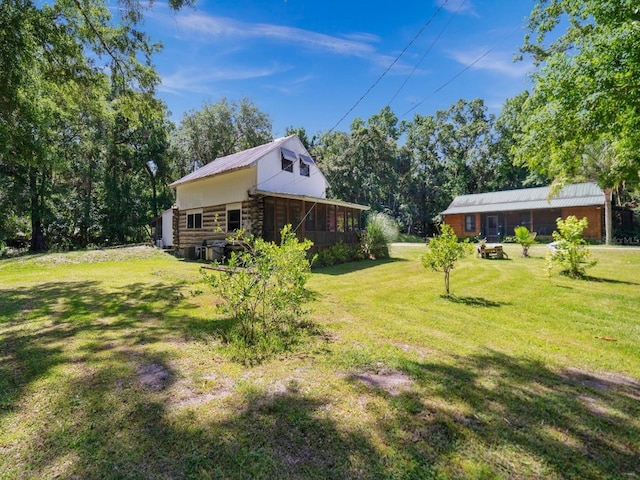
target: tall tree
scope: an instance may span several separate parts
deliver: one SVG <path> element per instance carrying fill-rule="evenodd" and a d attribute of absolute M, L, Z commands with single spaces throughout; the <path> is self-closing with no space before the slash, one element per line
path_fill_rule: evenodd
<path fill-rule="evenodd" d="M 244 98 L 238 103 L 223 98 L 215 104 L 205 103 L 200 110 L 188 112 L 183 117 L 177 130 L 172 136 L 172 145 L 186 164 L 180 169 L 189 172 L 209 163 L 219 157 L 264 144 L 272 140 L 272 126 L 270 118 L 266 113 L 260 111 L 250 98 Z"/>
<path fill-rule="evenodd" d="M 415 232 L 425 236 L 431 229 L 431 225 L 438 214 L 443 211 L 453 198 L 452 193 L 447 190 L 446 172 L 444 163 L 438 153 L 436 119 L 432 116 L 424 116 L 417 114 L 412 121 L 407 124 L 407 132 L 405 148 L 409 150 L 409 157 L 411 164 L 409 186 L 405 199 L 405 203 L 412 214 L 412 224 L 416 225 Z"/>
<path fill-rule="evenodd" d="M 379 211 L 395 211 L 398 203 L 396 194 L 398 150 L 395 131 L 398 127 L 397 117 L 383 109 L 382 113 L 373 116 L 366 122 L 358 118 L 352 122 L 350 134 L 335 131 L 324 135 L 315 149 L 319 163 L 330 185 L 330 193 L 333 197 L 348 201 L 369 205 Z M 384 122 L 379 121 L 381 114 L 386 118 Z"/>
<path fill-rule="evenodd" d="M 113 120 L 112 109 L 129 118 L 134 118 L 141 105 L 130 93 L 137 90 L 152 93 L 158 79 L 151 65 L 151 56 L 157 49 L 137 27 L 142 18 L 143 3 L 136 1 L 123 0 L 116 20 L 103 0 L 38 2 L 30 0 L 7 0 L 0 3 L 0 139 L 0 163 L 3 167 L 3 181 L 12 185 L 25 185 L 29 200 L 28 214 L 31 221 L 31 250 L 46 249 L 45 231 L 52 215 L 51 201 L 58 179 L 67 171 L 69 142 L 80 142 L 83 136 L 79 133 L 91 118 L 101 118 L 106 121 Z M 110 81 L 117 83 L 121 93 L 116 104 L 109 104 L 109 79 L 105 71 L 110 71 Z M 192 2 L 188 0 L 170 0 L 173 9 Z"/>
<path fill-rule="evenodd" d="M 640 50 L 637 46 L 640 41 L 640 11 L 627 0 L 604 2 L 597 0 L 539 0 L 532 12 L 529 21 L 530 34 L 526 38 L 521 52 L 532 55 L 540 67 L 533 77 L 535 83 L 530 97 L 525 106 L 525 120 L 515 151 L 518 161 L 561 182 L 573 179 L 582 174 L 585 161 L 590 157 L 584 154 L 595 146 L 609 144 L 611 164 L 610 171 L 617 177 L 611 182 L 638 185 L 640 166 Z M 546 43 L 551 33 L 558 35 L 556 40 Z M 558 31 L 566 25 L 566 31 Z"/>
<path fill-rule="evenodd" d="M 468 101 L 461 99 L 448 109 L 436 112 L 436 135 L 437 147 L 441 159 L 446 167 L 448 178 L 448 190 L 453 196 L 462 194 L 475 193 L 485 191 L 493 176 L 492 159 L 490 155 L 490 147 L 492 140 L 492 128 L 495 117 L 487 114 L 487 109 L 483 100 L 479 99 Z"/>
<path fill-rule="evenodd" d="M 529 92 L 525 91 L 514 97 L 507 99 L 494 125 L 494 141 L 491 147 L 491 154 L 494 176 L 490 182 L 488 190 L 493 191 L 527 187 L 546 186 L 551 181 L 543 175 L 529 170 L 527 165 L 516 163 L 513 151 L 517 140 L 517 136 L 522 133 L 523 115 L 523 110 L 525 103 L 529 97 Z"/>

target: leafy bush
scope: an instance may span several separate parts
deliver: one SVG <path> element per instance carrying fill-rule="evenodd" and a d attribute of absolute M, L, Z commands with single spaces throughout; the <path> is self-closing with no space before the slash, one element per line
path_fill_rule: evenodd
<path fill-rule="evenodd" d="M 368 225 L 367 230 L 363 232 L 361 239 L 361 246 L 363 253 L 366 258 L 374 259 L 389 258 L 388 242 L 382 227 L 376 223 Z"/>
<path fill-rule="evenodd" d="M 353 261 L 363 260 L 365 257 L 359 244 L 352 246 L 339 243 L 329 247 L 320 249 L 317 254 L 312 266 L 317 267 L 325 267 Z"/>
<path fill-rule="evenodd" d="M 549 274 L 555 265 L 559 266 L 561 273 L 574 278 L 583 277 L 587 268 L 594 266 L 597 262 L 590 260 L 590 253 L 586 246 L 586 242 L 583 238 L 583 232 L 588 227 L 588 222 L 586 218 L 579 219 L 573 215 L 568 217 L 564 220 L 560 218 L 557 219 L 557 230 L 553 232 L 553 237 L 555 241 L 552 249 L 547 258 L 547 267 Z"/>
<path fill-rule="evenodd" d="M 227 339 L 240 352 L 255 353 L 244 359 L 253 360 L 281 350 L 295 340 L 296 333 L 306 312 L 303 307 L 309 296 L 305 286 L 311 272 L 307 253 L 313 243 L 308 240 L 299 243 L 297 236 L 292 232 L 291 225 L 286 225 L 281 232 L 282 239 L 280 245 L 257 238 L 241 239 L 250 247 L 245 250 L 232 253 L 227 266 L 220 272 L 204 275 L 223 300 L 221 308 L 238 322 L 236 331 L 231 332 Z"/>
<path fill-rule="evenodd" d="M 445 286 L 446 294 L 449 295 L 450 291 L 450 273 L 457 261 L 470 253 L 473 247 L 471 243 L 466 242 L 460 243 L 451 226 L 447 224 L 443 224 L 441 228 L 441 234 L 433 237 L 428 244 L 429 250 L 426 254 L 422 256 L 422 262 L 425 268 L 431 268 L 432 270 L 444 272 L 445 278 Z"/>

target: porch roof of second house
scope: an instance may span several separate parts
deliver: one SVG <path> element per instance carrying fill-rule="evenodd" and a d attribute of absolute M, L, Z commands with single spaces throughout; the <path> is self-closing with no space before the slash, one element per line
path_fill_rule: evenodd
<path fill-rule="evenodd" d="M 533 210 L 604 205 L 604 195 L 601 189 L 594 183 L 578 183 L 567 185 L 561 189 L 555 196 L 551 197 L 552 187 L 541 187 L 475 194 L 463 195 L 456 197 L 445 211 L 440 213 L 444 215 Z"/>

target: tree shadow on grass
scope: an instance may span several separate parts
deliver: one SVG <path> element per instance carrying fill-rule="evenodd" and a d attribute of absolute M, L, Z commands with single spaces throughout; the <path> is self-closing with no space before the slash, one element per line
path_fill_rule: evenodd
<path fill-rule="evenodd" d="M 387 264 L 398 262 L 405 262 L 409 260 L 401 258 L 386 258 L 388 259 L 368 260 L 363 260 L 350 262 L 327 267 L 313 267 L 313 272 L 316 273 L 330 275 L 341 275 L 355 272 Z"/>
<path fill-rule="evenodd" d="M 39 418 L 37 430 L 30 432 L 28 451 L 34 453 L 29 459 L 19 458 L 23 469 L 16 474 L 39 478 L 212 478 L 240 479 L 339 478 L 389 478 L 390 473 L 383 457 L 371 444 L 366 432 L 345 430 L 324 413 L 329 405 L 326 399 L 303 394 L 293 385 L 280 392 L 249 390 L 226 401 L 228 414 L 223 417 L 212 415 L 199 416 L 197 408 L 176 407 L 169 400 L 170 379 L 158 388 L 151 388 L 141 382 L 140 368 L 135 364 L 154 364 L 174 378 L 175 374 L 163 360 L 140 357 L 132 360 L 129 354 L 115 353 L 108 367 L 96 368 L 89 365 L 57 390 L 49 405 L 60 421 L 48 422 Z M 5 474 L 15 473 L 8 464 Z"/>
<path fill-rule="evenodd" d="M 505 306 L 511 304 L 508 302 L 502 302 L 490 300 L 482 297 L 467 296 L 447 295 L 446 294 L 440 296 L 440 297 L 453 303 L 461 304 L 469 306 L 478 307 L 484 307 L 489 308 Z"/>
<path fill-rule="evenodd" d="M 592 282 L 601 283 L 615 284 L 628 285 L 640 285 L 640 283 L 629 281 L 619 280 L 599 277 L 595 277 L 588 275 L 582 277 L 583 280 Z"/>
<path fill-rule="evenodd" d="M 80 338 L 96 352 L 109 343 L 136 345 L 162 341 L 173 328 L 188 328 L 185 321 L 178 327 L 167 328 L 162 320 L 170 317 L 171 306 L 178 300 L 178 284 L 159 284 L 151 286 L 137 283 L 126 285 L 116 290 L 104 291 L 98 281 L 83 282 L 53 282 L 39 285 L 35 288 L 16 288 L 0 291 L 0 369 L 0 418 L 9 411 L 14 409 L 20 398 L 31 383 L 47 375 L 54 367 L 74 361 L 75 352 L 71 351 L 72 345 Z M 190 305 L 181 305 L 183 309 L 188 309 Z M 149 323 L 149 319 L 160 320 Z"/>
<path fill-rule="evenodd" d="M 454 363 L 434 363 L 406 362 L 402 368 L 426 391 L 431 402 L 423 402 L 422 410 L 430 418 L 443 418 L 458 442 L 457 449 L 462 449 L 466 439 L 474 439 L 481 446 L 478 463 L 486 468 L 500 463 L 501 449 L 512 452 L 523 452 L 527 459 L 520 465 L 530 465 L 531 471 L 512 471 L 507 474 L 525 478 L 555 477 L 568 478 L 634 478 L 640 474 L 637 453 L 640 449 L 640 380 L 611 374 L 602 375 L 569 369 L 556 373 L 540 362 L 515 357 L 492 351 L 480 354 L 456 358 Z M 412 435 L 420 437 L 424 429 L 429 442 L 429 422 L 424 426 L 409 417 L 392 419 L 391 424 L 383 424 L 382 428 L 387 431 L 410 429 Z M 505 472 L 493 471 L 496 476 Z"/>

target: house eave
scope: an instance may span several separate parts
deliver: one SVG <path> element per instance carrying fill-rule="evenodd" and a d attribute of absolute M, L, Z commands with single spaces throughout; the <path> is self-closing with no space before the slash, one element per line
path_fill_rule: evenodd
<path fill-rule="evenodd" d="M 178 180 L 170 184 L 169 183 L 169 187 L 174 189 L 178 186 L 189 184 L 204 180 L 209 179 L 216 177 L 221 177 L 227 174 L 256 167 L 258 161 L 254 161 L 253 163 L 228 169 L 222 172 L 216 172 L 205 176 L 201 176 L 196 178 L 183 180 Z"/>
<path fill-rule="evenodd" d="M 305 201 L 306 202 L 311 202 L 325 204 L 337 205 L 350 208 L 357 209 L 364 211 L 370 210 L 371 207 L 344 201 L 324 198 L 304 195 L 268 191 L 256 189 L 250 192 L 253 195 L 271 196 Z"/>

